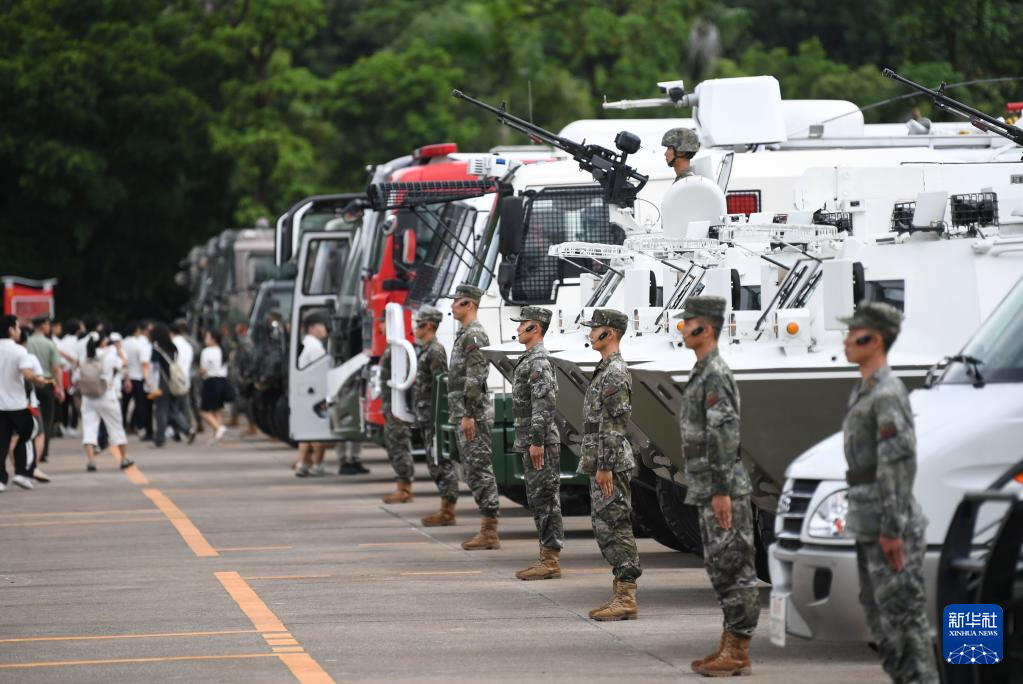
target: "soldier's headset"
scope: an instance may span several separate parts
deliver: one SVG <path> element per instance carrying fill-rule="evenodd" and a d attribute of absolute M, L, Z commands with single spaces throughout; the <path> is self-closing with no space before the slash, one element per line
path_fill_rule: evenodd
<path fill-rule="evenodd" d="M 610 334 L 609 330 L 605 330 L 597 337 L 598 341 L 601 341 L 607 338 Z"/>
<path fill-rule="evenodd" d="M 875 336 L 871 334 L 865 334 L 855 339 L 854 343 L 859 346 L 864 346 L 870 343 L 870 342 Z"/>
<path fill-rule="evenodd" d="M 536 329 L 536 325 L 534 324 L 530 324 L 525 328 L 525 332 L 531 332 L 535 330 Z"/>

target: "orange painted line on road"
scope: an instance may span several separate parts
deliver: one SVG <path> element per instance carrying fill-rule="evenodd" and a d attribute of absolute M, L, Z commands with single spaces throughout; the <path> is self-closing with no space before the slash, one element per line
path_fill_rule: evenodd
<path fill-rule="evenodd" d="M 286 638 L 290 638 L 293 636 L 288 632 L 284 632 L 282 633 L 279 632 L 275 633 L 271 633 L 262 635 L 264 639 Z"/>
<path fill-rule="evenodd" d="M 29 513 L 4 514 L 4 517 L 9 518 L 15 517 L 19 518 L 24 517 L 61 517 L 101 515 L 117 515 L 129 513 L 156 513 L 160 512 L 150 508 L 138 508 L 134 509 L 125 509 L 90 511 L 43 512 Z"/>
<path fill-rule="evenodd" d="M 276 646 L 298 646 L 298 641 L 293 638 L 281 638 L 266 638 L 267 645 Z"/>
<path fill-rule="evenodd" d="M 158 489 L 148 488 L 142 490 L 143 494 L 148 497 L 165 516 L 177 530 L 184 541 L 195 554 L 200 557 L 215 557 L 219 555 L 189 518 L 164 494 Z"/>
<path fill-rule="evenodd" d="M 137 634 L 103 635 L 81 636 L 53 636 L 31 637 L 0 638 L 0 643 L 17 643 L 63 641 L 81 641 L 154 638 L 211 636 L 224 635 L 251 634 L 256 633 L 260 630 L 252 629 L 208 631 L 188 632 L 149 633 Z"/>
<path fill-rule="evenodd" d="M 361 548 L 388 547 L 393 546 L 420 545 L 426 545 L 431 544 L 434 542 L 424 541 L 404 541 L 402 542 L 370 543 L 359 544 L 360 549 Z"/>
<path fill-rule="evenodd" d="M 294 547 L 289 545 L 287 546 L 264 546 L 242 547 L 234 547 L 220 548 L 219 551 L 224 552 L 236 552 L 253 551 L 276 550 L 292 549 Z"/>
<path fill-rule="evenodd" d="M 211 655 L 181 656 L 147 657 L 141 658 L 106 659 L 63 661 L 49 661 L 18 663 L 0 663 L 0 669 L 18 669 L 75 666 L 123 664 L 151 663 L 181 661 L 212 660 L 224 660 L 257 658 L 280 657 L 275 653 L 247 653 L 245 654 Z"/>
<path fill-rule="evenodd" d="M 0 523 L 0 528 L 40 527 L 45 526 L 80 525 L 96 524 L 101 525 L 164 522 L 161 518 L 124 518 L 121 519 L 78 520 L 37 521 L 18 523 Z"/>
<path fill-rule="evenodd" d="M 476 570 L 472 571 L 428 571 L 406 572 L 401 572 L 400 576 L 434 576 L 457 575 L 477 575 L 482 574 L 482 570 Z"/>
<path fill-rule="evenodd" d="M 293 575 L 271 576 L 245 576 L 242 578 L 250 581 L 267 580 L 294 580 L 309 579 L 330 578 L 335 576 L 332 574 L 313 574 L 309 575 Z"/>
<path fill-rule="evenodd" d="M 259 632 L 284 632 L 288 631 L 273 612 L 266 605 L 237 572 L 231 571 L 214 573 L 216 577 L 250 620 Z"/>
<path fill-rule="evenodd" d="M 263 632 L 288 632 L 277 616 L 273 613 L 237 572 L 215 572 L 217 578 L 257 629 Z M 274 651 L 300 684 L 334 684 L 334 681 L 309 654 L 302 652 L 301 646 L 276 646 Z M 269 635 L 263 635 L 268 642 L 272 640 Z"/>

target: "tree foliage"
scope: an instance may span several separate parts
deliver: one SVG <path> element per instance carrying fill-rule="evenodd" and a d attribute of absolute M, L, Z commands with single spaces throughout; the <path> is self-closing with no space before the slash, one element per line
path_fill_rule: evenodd
<path fill-rule="evenodd" d="M 577 118 L 629 115 L 601 110 L 600 100 L 654 96 L 658 80 L 770 74 L 779 78 L 785 98 L 841 98 L 863 105 L 904 94 L 879 71 L 888 65 L 927 85 L 1016 75 L 1015 39 L 1023 33 L 1023 15 L 1010 0 L 867 0 L 847 4 L 811 0 L 379 0 L 136 0 L 4 0 L 0 17 L 0 121 L 0 236 L 0 273 L 60 278 L 58 305 L 63 312 L 101 311 L 119 316 L 170 315 L 183 296 L 171 283 L 178 261 L 190 247 L 227 227 L 250 225 L 263 215 L 271 219 L 303 195 L 357 189 L 365 183 L 365 168 L 432 142 L 455 141 L 469 151 L 526 140 L 449 95 L 457 87 L 555 130 Z M 1006 101 L 1022 99 L 1020 81 L 972 85 L 955 91 L 966 102 L 1000 115 Z M 871 121 L 904 119 L 915 105 L 933 115 L 928 103 L 912 97 L 867 112 Z"/>

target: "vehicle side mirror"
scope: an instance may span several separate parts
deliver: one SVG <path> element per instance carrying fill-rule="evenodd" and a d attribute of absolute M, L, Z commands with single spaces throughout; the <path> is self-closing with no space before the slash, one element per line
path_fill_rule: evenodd
<path fill-rule="evenodd" d="M 293 280 L 297 278 L 298 272 L 298 265 L 293 261 L 283 264 L 280 269 L 280 272 L 282 279 L 289 280 Z"/>
<path fill-rule="evenodd" d="M 524 217 L 525 210 L 523 197 L 513 196 L 503 198 L 501 202 L 500 217 L 500 234 L 499 251 L 503 257 L 519 253 L 523 239 Z"/>
<path fill-rule="evenodd" d="M 405 266 L 414 266 L 416 259 L 416 232 L 410 228 L 404 231 L 401 259 Z"/>

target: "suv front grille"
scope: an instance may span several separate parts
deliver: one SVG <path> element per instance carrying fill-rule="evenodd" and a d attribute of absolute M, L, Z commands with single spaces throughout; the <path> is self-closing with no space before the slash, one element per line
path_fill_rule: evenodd
<path fill-rule="evenodd" d="M 791 481 L 792 487 L 783 491 L 779 503 L 776 527 L 777 541 L 782 548 L 789 550 L 797 550 L 802 544 L 800 538 L 805 518 L 808 514 L 809 504 L 819 484 L 819 480 L 798 479 Z"/>

